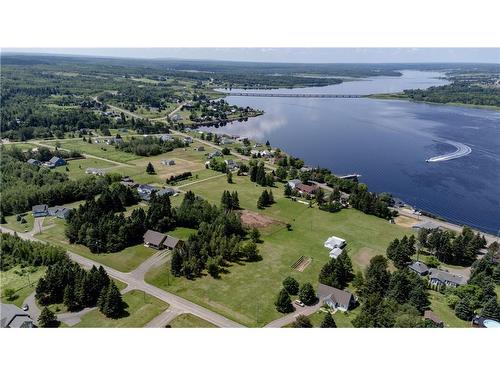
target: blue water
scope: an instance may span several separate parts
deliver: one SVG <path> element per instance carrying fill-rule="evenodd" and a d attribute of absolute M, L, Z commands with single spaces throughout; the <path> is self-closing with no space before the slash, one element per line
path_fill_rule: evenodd
<path fill-rule="evenodd" d="M 305 160 L 308 165 L 327 167 L 337 174 L 358 173 L 362 175 L 361 181 L 368 184 L 371 191 L 389 192 L 421 210 L 431 212 L 455 223 L 468 225 L 495 234 L 500 230 L 500 112 L 479 109 L 408 102 L 395 100 L 359 99 L 227 97 L 229 103 L 263 109 L 265 114 L 242 123 L 235 122 L 224 127 L 205 129 L 222 133 L 244 136 L 261 141 L 269 140 L 271 144 Z M 446 82 L 438 78 L 436 73 L 422 72 L 404 72 L 403 76 L 398 78 L 378 77 L 372 80 L 355 81 L 329 87 L 271 91 L 326 93 L 363 94 L 381 92 L 393 92 L 412 87 L 423 88 Z M 453 152 L 455 148 L 443 140 L 448 140 L 465 144 L 473 149 L 470 154 L 456 159 L 433 163 L 424 162 L 430 157 Z"/>

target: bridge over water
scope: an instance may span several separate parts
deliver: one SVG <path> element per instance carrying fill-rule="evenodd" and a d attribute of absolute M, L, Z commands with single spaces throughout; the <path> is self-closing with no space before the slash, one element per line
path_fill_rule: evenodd
<path fill-rule="evenodd" d="M 304 93 L 268 93 L 246 92 L 228 92 L 227 95 L 230 96 L 236 96 L 259 97 L 292 97 L 315 98 L 360 98 L 367 97 L 367 95 L 347 94 L 326 94 Z"/>

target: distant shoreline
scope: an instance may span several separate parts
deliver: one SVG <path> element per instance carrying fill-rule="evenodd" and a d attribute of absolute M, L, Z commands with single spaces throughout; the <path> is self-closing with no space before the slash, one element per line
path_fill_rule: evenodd
<path fill-rule="evenodd" d="M 500 112 L 500 107 L 485 105 L 479 105 L 463 103 L 451 102 L 447 103 L 443 103 L 427 101 L 422 101 L 416 100 L 403 96 L 399 93 L 390 93 L 386 94 L 371 94 L 366 97 L 371 99 L 394 100 L 398 100 L 411 102 L 416 103 L 421 103 L 437 105 L 443 105 L 461 107 L 477 109 L 493 110 L 494 111 Z"/>

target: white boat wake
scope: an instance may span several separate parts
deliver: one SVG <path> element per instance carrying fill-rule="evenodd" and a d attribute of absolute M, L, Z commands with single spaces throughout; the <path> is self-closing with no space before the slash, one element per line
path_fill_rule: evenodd
<path fill-rule="evenodd" d="M 472 149 L 468 146 L 464 144 L 457 142 L 445 140 L 446 141 L 441 141 L 456 147 L 458 149 L 457 150 L 451 153 L 446 154 L 433 157 L 426 160 L 426 162 L 438 162 L 450 160 L 462 157 L 467 155 L 471 153 Z"/>

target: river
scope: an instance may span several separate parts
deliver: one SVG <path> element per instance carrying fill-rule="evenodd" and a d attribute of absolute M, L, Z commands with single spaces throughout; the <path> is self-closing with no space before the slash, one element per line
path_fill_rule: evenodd
<path fill-rule="evenodd" d="M 405 101 L 362 98 L 350 99 L 306 98 L 233 97 L 227 96 L 228 103 L 265 110 L 265 114 L 242 123 L 235 122 L 219 128 L 205 128 L 204 130 L 243 136 L 264 142 L 269 139 L 270 143 L 303 160 L 309 165 L 327 167 L 337 174 L 358 173 L 373 192 L 388 192 L 419 209 L 433 213 L 453 223 L 468 225 L 496 235 L 500 228 L 500 112 L 462 107 L 409 102 Z M 424 88 L 447 83 L 437 72 L 402 71 L 402 77 L 383 77 L 345 82 L 338 85 L 311 88 L 266 90 L 275 93 L 365 94 L 397 92 L 409 88 Z"/>

